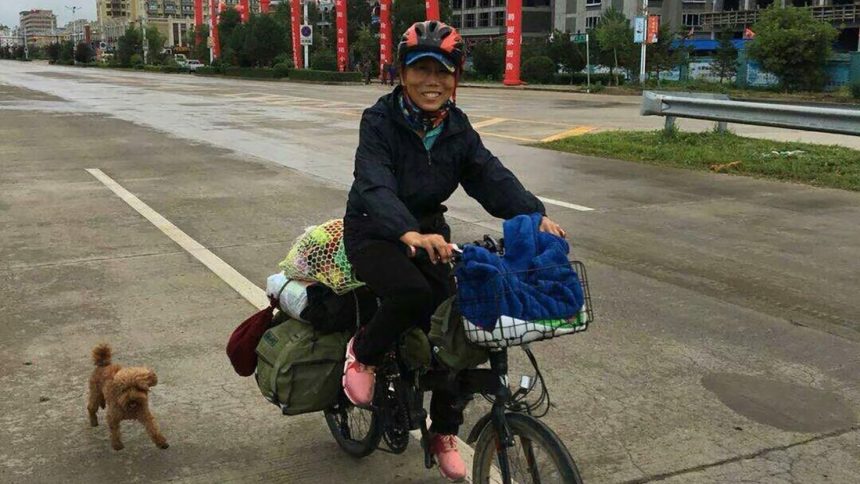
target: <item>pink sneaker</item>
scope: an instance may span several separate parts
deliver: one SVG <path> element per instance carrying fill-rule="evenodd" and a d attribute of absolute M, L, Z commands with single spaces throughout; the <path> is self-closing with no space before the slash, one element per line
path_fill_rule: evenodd
<path fill-rule="evenodd" d="M 346 358 L 342 382 L 345 394 L 354 405 L 361 406 L 366 406 L 370 404 L 372 400 L 375 383 L 375 368 L 361 363 L 356 359 L 353 347 L 355 339 L 354 336 L 348 343 L 346 351 Z"/>
<path fill-rule="evenodd" d="M 441 474 L 450 481 L 455 482 L 460 482 L 464 480 L 466 476 L 466 466 L 459 453 L 457 447 L 457 439 L 456 435 L 441 434 L 433 434 L 430 438 L 430 446 L 431 452 L 435 457 Z"/>

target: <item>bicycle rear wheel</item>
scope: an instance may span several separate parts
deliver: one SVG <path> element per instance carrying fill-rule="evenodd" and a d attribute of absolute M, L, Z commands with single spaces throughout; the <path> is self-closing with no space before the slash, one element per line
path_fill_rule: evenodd
<path fill-rule="evenodd" d="M 332 434 L 339 446 L 349 455 L 360 458 L 371 454 L 378 446 L 382 435 L 377 414 L 372 410 L 357 407 L 348 402 L 344 402 L 324 411 L 325 419 Z"/>
<path fill-rule="evenodd" d="M 563 443 L 553 431 L 539 420 L 526 415 L 515 413 L 506 413 L 506 419 L 514 439 L 514 446 L 506 449 L 501 453 L 502 445 L 495 429 L 491 422 L 484 428 L 476 442 L 473 466 L 473 483 L 488 484 L 492 476 L 494 480 L 500 478 L 499 459 L 506 455 L 512 481 L 519 484 L 540 483 L 581 484 L 582 480 L 576 465 Z"/>

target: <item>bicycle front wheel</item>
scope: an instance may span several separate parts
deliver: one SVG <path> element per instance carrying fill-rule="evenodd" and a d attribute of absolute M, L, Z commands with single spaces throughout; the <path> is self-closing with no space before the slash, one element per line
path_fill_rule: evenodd
<path fill-rule="evenodd" d="M 492 423 L 485 427 L 478 438 L 475 448 L 473 467 L 473 483 L 484 484 L 501 479 L 501 468 L 506 464 L 509 470 L 511 481 L 519 484 L 532 483 L 582 484 L 582 480 L 576 465 L 562 441 L 552 430 L 540 421 L 532 417 L 517 413 L 506 413 L 506 419 L 514 440 L 513 447 L 504 447 Z"/>
<path fill-rule="evenodd" d="M 340 447 L 348 454 L 354 457 L 364 457 L 372 453 L 378 446 L 382 435 L 377 414 L 372 410 L 357 407 L 347 402 L 342 402 L 336 406 L 324 411 L 325 418 L 331 433 Z"/>

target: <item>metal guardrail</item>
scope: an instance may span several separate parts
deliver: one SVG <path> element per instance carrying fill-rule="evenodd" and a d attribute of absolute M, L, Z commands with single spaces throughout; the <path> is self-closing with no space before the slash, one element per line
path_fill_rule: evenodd
<path fill-rule="evenodd" d="M 651 115 L 666 116 L 666 128 L 673 127 L 676 118 L 687 118 L 717 121 L 723 131 L 728 123 L 768 126 L 774 127 L 860 136 L 860 110 L 739 101 L 728 100 L 728 96 L 691 93 L 665 93 L 645 91 L 642 98 L 641 115 L 646 116 Z"/>

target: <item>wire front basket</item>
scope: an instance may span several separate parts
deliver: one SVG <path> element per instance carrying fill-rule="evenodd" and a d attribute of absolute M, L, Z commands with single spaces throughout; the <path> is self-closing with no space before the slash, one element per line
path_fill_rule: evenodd
<path fill-rule="evenodd" d="M 471 304 L 492 308 L 491 313 L 500 315 L 492 327 L 481 326 L 470 321 L 464 315 L 463 322 L 467 339 L 476 345 L 489 348 L 503 348 L 516 346 L 569 334 L 573 334 L 585 331 L 594 317 L 590 290 L 584 264 L 579 261 L 571 261 L 569 265 L 555 266 L 530 270 L 528 275 L 533 275 L 537 271 L 547 271 L 547 274 L 573 270 L 581 286 L 583 303 L 578 312 L 563 314 L 547 314 L 539 319 L 525 320 L 504 314 L 502 299 L 510 295 L 504 291 L 512 291 L 510 284 L 501 283 L 494 286 L 498 288 L 491 301 L 460 300 L 461 306 Z M 522 273 L 516 274 L 510 273 L 497 276 L 499 279 L 521 277 Z M 550 297 L 549 293 L 543 293 L 542 297 Z M 491 283 L 505 282 L 496 280 Z M 552 287 L 545 287 L 549 292 Z"/>

